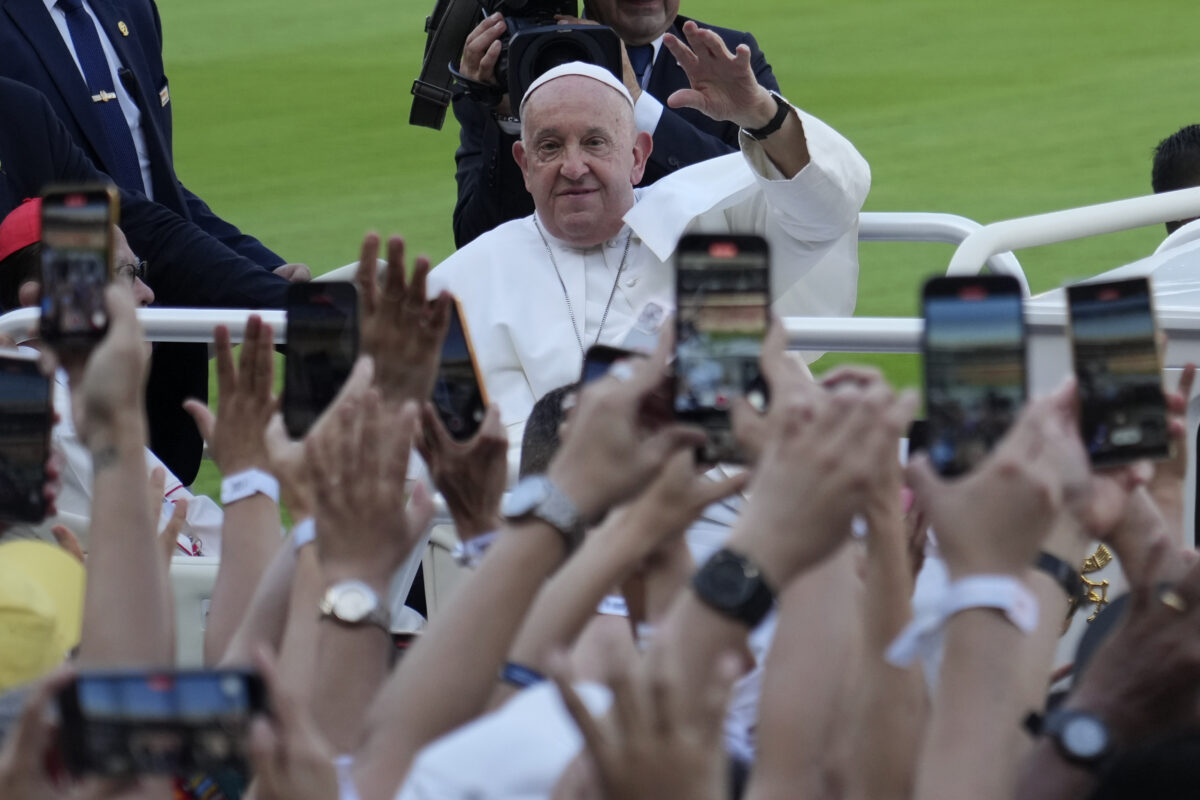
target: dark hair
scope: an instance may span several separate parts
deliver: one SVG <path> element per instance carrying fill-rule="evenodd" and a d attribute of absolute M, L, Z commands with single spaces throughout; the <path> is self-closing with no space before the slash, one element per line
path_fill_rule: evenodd
<path fill-rule="evenodd" d="M 18 294 L 20 286 L 25 282 L 38 279 L 41 267 L 42 242 L 38 241 L 14 252 L 0 262 L 0 312 L 10 311 L 19 307 L 20 303 Z"/>
<path fill-rule="evenodd" d="M 1193 124 L 1182 128 L 1160 142 L 1155 149 L 1152 172 L 1152 186 L 1155 193 L 1170 191 L 1200 185 L 1200 125 Z"/>
<path fill-rule="evenodd" d="M 519 469 L 519 478 L 545 473 L 560 444 L 558 430 L 565 417 L 563 401 L 566 396 L 577 389 L 576 383 L 552 389 L 536 402 L 526 423 L 523 435 Z"/>

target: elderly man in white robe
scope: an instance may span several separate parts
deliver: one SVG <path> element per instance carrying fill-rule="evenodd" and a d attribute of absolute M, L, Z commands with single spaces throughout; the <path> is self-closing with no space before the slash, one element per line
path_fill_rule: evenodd
<path fill-rule="evenodd" d="M 622 346 L 640 321 L 664 319 L 674 308 L 673 253 L 684 232 L 754 232 L 765 236 L 771 245 L 773 311 L 778 315 L 848 315 L 853 311 L 857 286 L 857 219 L 871 182 L 868 164 L 849 142 L 829 126 L 760 86 L 754 79 L 745 47 L 732 54 L 716 36 L 693 25 L 684 28 L 691 50 L 669 35 L 665 41 L 689 75 L 693 88 L 676 92 L 669 100 L 672 107 L 688 106 L 740 126 L 742 151 L 685 168 L 644 189 L 635 189 L 653 144 L 650 136 L 635 129 L 632 100 L 621 82 L 602 68 L 575 62 L 552 69 L 533 83 L 521 102 L 522 137 L 513 150 L 536 206 L 534 215 L 507 223 L 471 242 L 433 270 L 428 281 L 431 291 L 448 290 L 461 300 L 489 396 L 498 405 L 512 445 L 516 447 L 533 404 L 546 392 L 578 379 L 584 351 L 594 343 Z"/>

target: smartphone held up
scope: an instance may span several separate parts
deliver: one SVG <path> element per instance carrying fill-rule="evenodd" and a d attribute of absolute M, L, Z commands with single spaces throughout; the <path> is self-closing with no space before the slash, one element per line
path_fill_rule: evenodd
<path fill-rule="evenodd" d="M 248 730 L 252 716 L 266 710 L 265 684 L 256 673 L 236 670 L 144 671 L 83 672 L 58 693 L 60 719 L 59 748 L 67 770 L 75 775 L 92 774 L 117 777 L 150 774 L 184 775 L 196 770 L 218 774 L 225 772 L 248 774 Z"/>
<path fill-rule="evenodd" d="M 760 410 L 766 407 L 766 385 L 760 373 L 759 355 L 769 321 L 770 281 L 768 244 L 762 237 L 750 235 L 689 235 L 682 237 L 676 254 L 676 343 L 674 402 L 675 418 L 702 426 L 709 436 L 700 458 L 706 463 L 739 463 L 744 460 L 734 439 L 730 415 L 734 402 L 743 397 Z"/>
<path fill-rule="evenodd" d="M 358 354 L 358 297 L 356 287 L 350 282 L 314 282 L 289 284 L 286 298 L 287 320 L 282 408 L 285 426 L 290 436 L 301 439 L 333 400 L 349 376 Z"/>
<path fill-rule="evenodd" d="M 454 440 L 463 441 L 472 438 L 481 426 L 488 406 L 488 399 L 471 340 L 459 302 L 456 297 L 450 307 L 446 337 L 443 342 L 438 372 L 434 386 L 432 402 L 441 422 Z"/>
<path fill-rule="evenodd" d="M 118 194 L 112 185 L 51 186 L 44 192 L 41 203 L 42 253 L 40 337 L 61 349 L 88 349 L 105 336 L 108 325 L 104 291 L 113 276 L 115 252 L 114 231 L 118 216 Z"/>
<path fill-rule="evenodd" d="M 1067 287 L 1074 368 L 1078 383 L 1080 429 L 1083 440 L 1093 466 L 1112 467 L 1142 459 L 1166 459 L 1171 453 L 1166 404 L 1162 384 L 1158 334 L 1153 307 L 1150 281 L 1144 277 L 1112 282 L 1078 284 Z"/>
<path fill-rule="evenodd" d="M 980 462 L 1013 424 L 1026 398 L 1026 345 L 1021 292 L 1018 282 L 1010 276 L 935 277 L 925 284 L 921 298 L 925 323 L 923 341 L 927 452 L 935 469 L 945 476 L 963 475 Z"/>

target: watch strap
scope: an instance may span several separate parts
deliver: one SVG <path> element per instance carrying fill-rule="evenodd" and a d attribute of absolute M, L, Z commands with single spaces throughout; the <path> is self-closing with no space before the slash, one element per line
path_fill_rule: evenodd
<path fill-rule="evenodd" d="M 1079 603 L 1086 599 L 1086 589 L 1080 572 L 1067 562 L 1049 553 L 1042 551 L 1034 565 L 1037 570 L 1044 572 L 1054 579 L 1067 595 L 1068 599 L 1075 603 Z"/>
<path fill-rule="evenodd" d="M 585 531 L 580 513 L 572 500 L 544 475 L 535 475 L 523 479 L 513 490 L 513 495 L 520 494 L 523 484 L 537 483 L 543 492 L 541 500 L 528 509 L 522 509 L 514 514 L 505 513 L 505 517 L 511 521 L 522 521 L 532 517 L 541 520 L 557 530 L 563 538 L 568 553 L 573 552 L 582 541 Z"/>
<path fill-rule="evenodd" d="M 256 469 L 250 469 L 227 476 L 222 480 L 220 500 L 223 506 L 261 493 L 270 498 L 273 502 L 278 503 L 280 494 L 279 482 L 274 476 L 262 470 Z"/>
<path fill-rule="evenodd" d="M 775 115 L 764 127 L 753 129 L 743 128 L 742 130 L 753 139 L 761 141 L 779 130 L 783 125 L 791 109 L 791 104 L 775 91 L 770 91 L 771 95 L 778 107 Z"/>

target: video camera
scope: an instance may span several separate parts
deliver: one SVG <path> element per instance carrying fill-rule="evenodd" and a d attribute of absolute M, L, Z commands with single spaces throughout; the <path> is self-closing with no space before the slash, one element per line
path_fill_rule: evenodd
<path fill-rule="evenodd" d="M 528 86 L 542 73 L 558 65 L 573 61 L 584 61 L 605 67 L 620 79 L 622 74 L 622 42 L 610 27 L 594 25 L 561 25 L 556 23 L 555 15 L 578 16 L 578 0 L 437 0 L 434 11 L 426 20 L 427 39 L 422 70 L 412 89 L 414 98 L 409 124 L 440 129 L 444 123 L 445 111 L 454 95 L 450 87 L 455 83 L 469 98 L 494 107 L 506 92 L 515 112 Z M 456 68 L 467 35 L 485 16 L 498 12 L 504 15 L 506 26 L 495 76 L 501 88 L 466 79 Z"/>

